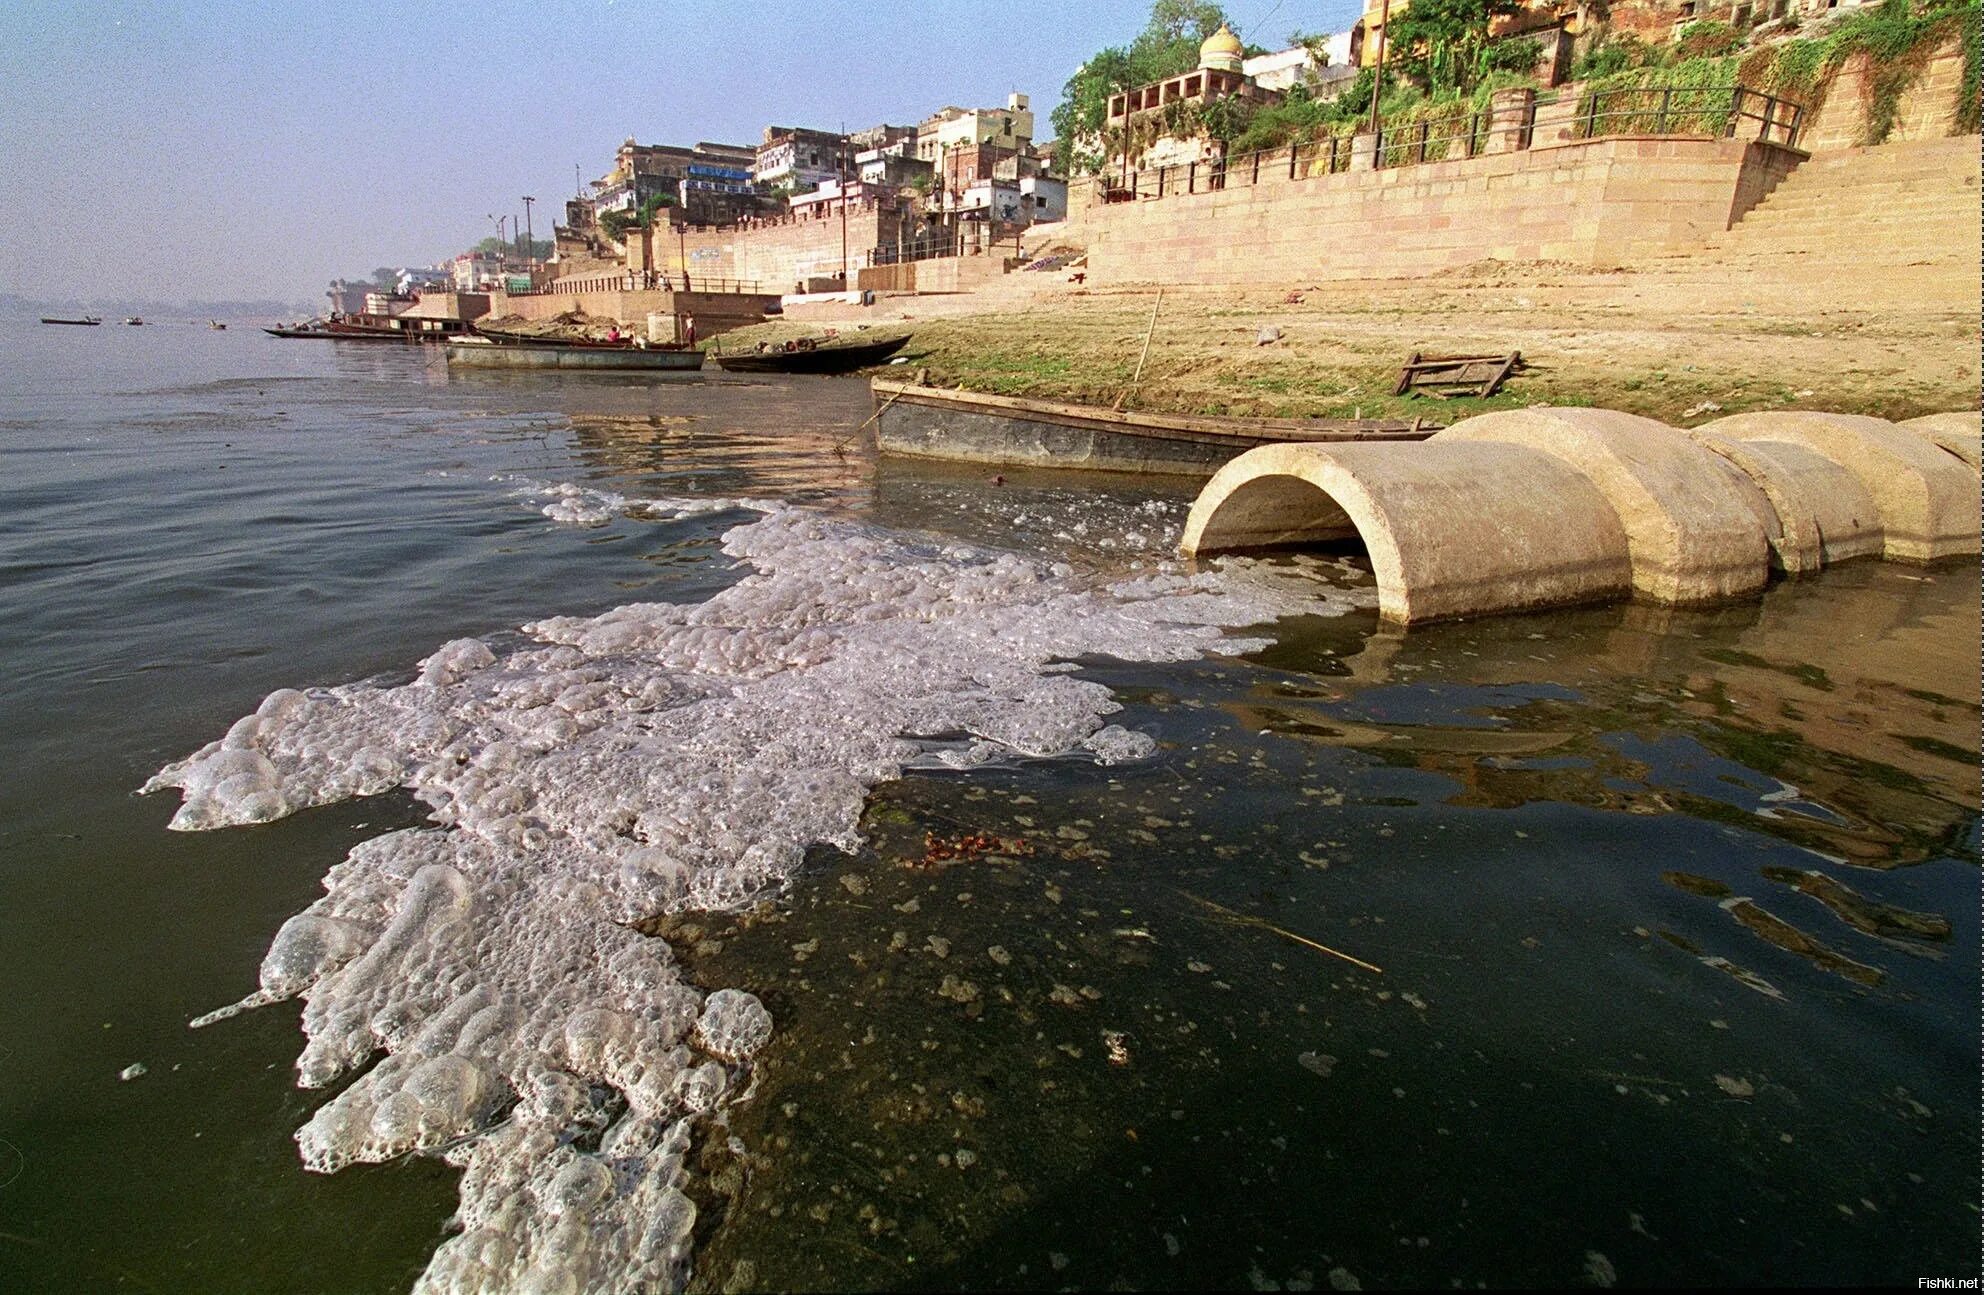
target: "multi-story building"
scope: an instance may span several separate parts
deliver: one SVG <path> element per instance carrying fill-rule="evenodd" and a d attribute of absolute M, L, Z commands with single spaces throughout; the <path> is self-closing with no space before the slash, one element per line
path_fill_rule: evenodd
<path fill-rule="evenodd" d="M 916 126 L 882 124 L 849 134 L 847 138 L 849 149 L 855 153 L 871 151 L 913 156 L 918 130 Z"/>
<path fill-rule="evenodd" d="M 901 188 L 926 183 L 936 170 L 933 164 L 915 157 L 881 149 L 870 149 L 856 154 L 854 158 L 854 171 L 860 180 L 867 183 Z"/>
<path fill-rule="evenodd" d="M 596 213 L 639 210 L 657 196 L 682 209 L 682 217 L 693 224 L 728 225 L 765 207 L 751 176 L 757 150 L 748 146 L 701 142 L 691 147 L 639 144 L 630 136 L 617 151 L 615 167 L 594 185 L 593 207 Z"/>
<path fill-rule="evenodd" d="M 851 160 L 848 136 L 805 128 L 767 126 L 762 142 L 755 151 L 753 178 L 760 186 L 798 193 L 815 189 L 823 182 L 838 179 Z"/>
<path fill-rule="evenodd" d="M 916 140 L 916 157 L 939 165 L 945 149 L 989 143 L 1013 150 L 1031 145 L 1035 120 L 1026 94 L 1012 93 L 1005 108 L 984 108 L 970 109 L 948 106 L 918 124 Z"/>

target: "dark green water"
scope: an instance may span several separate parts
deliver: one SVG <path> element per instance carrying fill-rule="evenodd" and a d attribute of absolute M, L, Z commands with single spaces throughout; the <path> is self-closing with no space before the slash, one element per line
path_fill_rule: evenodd
<path fill-rule="evenodd" d="M 1712 614 L 1603 609 L 1391 634 L 1368 615 L 1291 623 L 1256 657 L 1171 666 L 1084 662 L 1161 752 L 1114 769 L 1064 759 L 903 778 L 872 797 L 859 856 L 819 849 L 784 901 L 667 931 L 697 978 L 758 992 L 779 1022 L 749 1094 L 699 1140 L 698 1288 L 1228 1286 L 1521 1284 L 1901 1281 L 1976 1271 L 1978 1254 L 1977 571 L 1863 564 Z M 573 482 L 621 494 L 790 497 L 879 522 L 1110 567 L 1160 554 L 1180 514 L 1177 490 L 877 465 L 854 431 L 868 411 L 861 387 L 547 378 L 451 381 L 428 355 L 184 329 L 52 330 L 0 325 L 0 709 L 13 750 L 0 792 L 0 1288 L 403 1291 L 447 1232 L 455 1172 L 425 1159 L 306 1175 L 290 1136 L 323 1097 L 293 1088 L 297 1009 L 285 1004 L 194 1033 L 185 1021 L 248 991 L 267 941 L 354 843 L 422 817 L 402 796 L 313 810 L 263 827 L 184 835 L 164 831 L 175 803 L 133 789 L 282 687 L 401 675 L 442 641 L 637 600 L 700 601 L 735 577 L 715 539 L 737 516 L 558 527 L 516 496 L 522 482 Z M 999 837 L 959 858 L 930 858 L 931 838 Z"/>

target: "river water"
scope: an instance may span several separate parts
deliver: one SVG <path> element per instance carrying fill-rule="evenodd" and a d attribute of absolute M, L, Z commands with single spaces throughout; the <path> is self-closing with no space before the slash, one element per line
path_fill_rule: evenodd
<path fill-rule="evenodd" d="M 861 383 L 458 375 L 425 351 L 276 341 L 249 329 L 55 329 L 0 324 L 0 705 L 11 750 L 0 792 L 0 1288 L 393 1292 L 452 1270 L 463 1162 L 541 1112 L 499 1084 L 463 1127 L 396 1142 L 379 1116 L 357 1165 L 307 1173 L 294 1137 L 327 1102 L 377 1104 L 417 1045 L 388 1025 L 321 1090 L 296 1087 L 300 1005 L 289 999 L 189 1030 L 191 1020 L 244 997 L 284 923 L 382 857 L 387 910 L 413 892 L 392 850 L 446 850 L 476 936 L 368 989 L 402 1016 L 523 984 L 525 962 L 575 941 L 640 963 L 658 1000 L 735 987 L 763 1000 L 776 1028 L 751 1060 L 706 1064 L 721 1089 L 670 1153 L 626 1146 L 633 1114 L 596 1054 L 568 1128 L 498 1167 L 528 1175 L 535 1156 L 669 1165 L 680 1242 L 649 1275 L 703 1289 L 1736 1283 L 1892 1281 L 1977 1271 L 1979 1223 L 1978 571 L 1862 563 L 1714 612 L 1615 607 L 1396 632 L 1379 626 L 1358 556 L 1230 567 L 1192 588 L 1166 568 L 1190 491 L 1140 482 L 877 463 Z M 138 790 L 284 688 L 307 691 L 253 736 L 281 768 L 269 801 L 214 796 L 212 831 L 171 831 L 181 795 Z M 605 1274 L 642 1198 L 570 1193 L 472 1220 L 551 1272 L 580 1235 Z M 652 870 L 594 876 L 600 816 L 697 864 L 688 891 Z M 501 794 L 430 759 L 439 725 L 475 770 L 504 724 Z M 476 638 L 495 663 L 458 653 L 411 683 L 440 646 Z M 640 992 L 613 981 L 614 1011 L 641 1018 Z"/>

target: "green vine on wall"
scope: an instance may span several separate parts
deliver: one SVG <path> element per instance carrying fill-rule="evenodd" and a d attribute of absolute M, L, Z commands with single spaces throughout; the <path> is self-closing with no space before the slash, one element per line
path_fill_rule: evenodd
<path fill-rule="evenodd" d="M 1809 112 L 1816 112 L 1844 65 L 1857 55 L 1864 59 L 1861 81 L 1867 99 L 1861 144 L 1885 143 L 1897 125 L 1902 97 L 1918 82 L 1935 52 L 1954 38 L 1961 41 L 1963 60 L 1955 117 L 1959 134 L 1979 129 L 1979 0 L 1885 0 L 1851 14 L 1819 37 L 1791 39 L 1753 52 L 1741 61 L 1743 82 L 1802 100 Z"/>

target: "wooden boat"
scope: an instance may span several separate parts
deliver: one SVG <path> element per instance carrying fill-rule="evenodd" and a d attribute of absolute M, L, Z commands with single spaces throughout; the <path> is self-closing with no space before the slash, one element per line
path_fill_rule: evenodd
<path fill-rule="evenodd" d="M 711 355 L 718 366 L 728 372 L 828 374 L 847 373 L 880 363 L 899 350 L 911 339 L 905 334 L 894 338 L 872 342 L 810 344 L 810 338 L 788 344 L 790 349 L 769 346 L 765 349 Z"/>
<path fill-rule="evenodd" d="M 1283 442 L 1424 440 L 1440 427 L 1417 419 L 1314 419 L 1218 417 L 1132 412 L 884 381 L 872 380 L 878 449 L 888 454 L 979 463 L 1207 477 L 1236 455 L 1260 445 Z"/>
<path fill-rule="evenodd" d="M 213 331 L 225 331 L 228 326 L 226 323 L 215 320 L 210 320 L 208 324 L 209 329 Z"/>
<path fill-rule="evenodd" d="M 40 317 L 41 324 L 58 325 L 87 326 L 100 326 L 102 322 L 101 318 L 93 316 L 85 316 L 80 318 L 46 317 Z"/>
<path fill-rule="evenodd" d="M 404 335 L 392 333 L 356 332 L 339 332 L 320 324 L 285 328 L 263 328 L 264 333 L 280 338 L 310 338 L 347 341 L 374 342 L 403 342 L 407 339 Z"/>
<path fill-rule="evenodd" d="M 662 349 L 686 349 L 681 347 L 655 346 L 641 347 L 634 336 L 627 336 L 616 339 L 573 337 L 554 335 L 517 333 L 471 325 L 471 330 L 477 335 L 499 345 L 537 347 L 560 347 L 570 349 L 609 350 Z"/>
<path fill-rule="evenodd" d="M 141 317 L 129 317 L 123 320 L 123 324 L 130 326 L 142 326 L 144 322 Z"/>
<path fill-rule="evenodd" d="M 446 346 L 446 359 L 451 366 L 482 368 L 516 368 L 611 372 L 644 371 L 688 372 L 702 369 L 703 353 L 692 349 L 567 343 L 554 341 L 502 342 L 480 337 L 450 339 Z"/>

